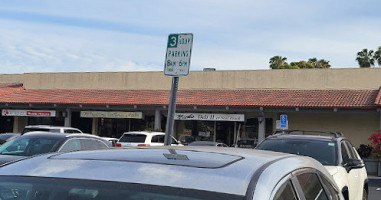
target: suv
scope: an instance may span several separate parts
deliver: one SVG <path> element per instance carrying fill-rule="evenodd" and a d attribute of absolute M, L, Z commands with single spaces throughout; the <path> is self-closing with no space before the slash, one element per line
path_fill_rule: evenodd
<path fill-rule="evenodd" d="M 119 139 L 115 146 L 117 147 L 132 146 L 164 146 L 164 142 L 165 134 L 164 132 L 154 132 L 138 131 L 136 132 L 125 132 Z M 171 145 L 174 146 L 183 146 L 183 145 L 179 143 L 176 139 L 172 137 L 172 141 Z"/>
<path fill-rule="evenodd" d="M 41 125 L 28 125 L 27 127 L 26 125 L 21 134 L 22 135 L 28 132 L 36 131 L 60 133 L 83 133 L 82 131 L 76 128 L 70 127 L 59 126 Z"/>
<path fill-rule="evenodd" d="M 368 189 L 368 182 L 367 175 L 364 163 L 351 143 L 340 132 L 322 131 L 292 130 L 286 130 L 284 131 L 278 131 L 268 137 L 257 146 L 256 149 L 274 151 L 294 154 L 312 157 L 324 165 L 333 177 L 346 200 L 350 200 L 367 199 Z M 306 133 L 311 133 L 314 135 L 303 135 Z M 321 136 L 321 134 L 330 134 L 327 136 Z"/>

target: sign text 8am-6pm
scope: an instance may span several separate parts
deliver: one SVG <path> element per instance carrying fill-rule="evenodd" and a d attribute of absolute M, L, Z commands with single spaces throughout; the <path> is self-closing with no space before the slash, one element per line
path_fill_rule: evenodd
<path fill-rule="evenodd" d="M 190 61 L 193 41 L 193 34 L 189 33 L 182 34 L 170 34 L 168 38 L 167 50 L 166 55 L 165 63 L 164 74 L 168 76 L 185 76 L 189 74 Z"/>

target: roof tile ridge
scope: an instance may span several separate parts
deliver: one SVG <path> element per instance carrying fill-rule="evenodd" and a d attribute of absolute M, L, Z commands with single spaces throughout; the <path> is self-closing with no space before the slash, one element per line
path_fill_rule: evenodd
<path fill-rule="evenodd" d="M 377 105 L 381 105 L 381 86 L 378 91 L 378 93 L 375 100 L 374 104 Z"/>

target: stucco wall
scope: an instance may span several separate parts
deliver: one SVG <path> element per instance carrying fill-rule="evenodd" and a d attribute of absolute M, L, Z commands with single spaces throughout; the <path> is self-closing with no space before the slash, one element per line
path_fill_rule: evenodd
<path fill-rule="evenodd" d="M 339 131 L 343 133 L 345 137 L 349 138 L 352 143 L 357 147 L 361 144 L 369 144 L 368 138 L 372 134 L 377 132 L 379 127 L 379 113 L 333 113 L 288 113 L 289 129 L 322 130 L 326 130 Z"/>
<path fill-rule="evenodd" d="M 23 83 L 24 81 L 24 75 L 22 74 L 0 74 L 0 83 Z"/>
<path fill-rule="evenodd" d="M 191 71 L 188 76 L 180 78 L 179 89 L 378 89 L 381 85 L 381 68 L 369 68 L 365 69 L 355 68 L 349 69 L 310 69 L 288 70 L 246 70 L 224 71 Z M 93 72 L 91 73 L 32 73 L 24 74 L 24 87 L 27 89 L 99 89 L 154 90 L 163 89 L 168 91 L 171 87 L 171 77 L 166 76 L 161 72 L 103 72 L 99 73 Z"/>

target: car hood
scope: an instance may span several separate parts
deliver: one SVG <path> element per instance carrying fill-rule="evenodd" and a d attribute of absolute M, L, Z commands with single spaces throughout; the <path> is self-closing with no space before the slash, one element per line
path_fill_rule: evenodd
<path fill-rule="evenodd" d="M 328 171 L 330 175 L 334 176 L 337 172 L 338 174 L 338 170 L 339 171 L 337 166 L 324 166 Z"/>
<path fill-rule="evenodd" d="M 27 157 L 24 156 L 20 156 L 6 155 L 0 155 L 0 165 L 1 165 L 8 162 L 19 160 Z"/>

